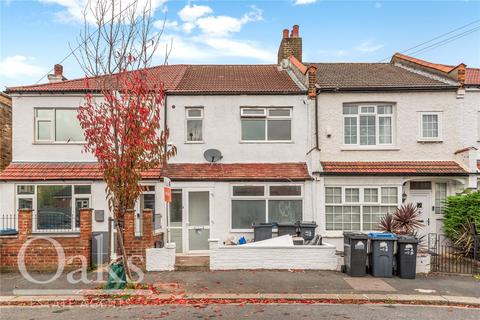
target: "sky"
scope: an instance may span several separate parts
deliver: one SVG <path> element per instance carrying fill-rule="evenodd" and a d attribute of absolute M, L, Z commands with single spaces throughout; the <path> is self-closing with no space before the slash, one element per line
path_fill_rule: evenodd
<path fill-rule="evenodd" d="M 165 26 L 161 45 L 153 64 L 163 64 L 166 43 L 172 44 L 172 50 L 168 58 L 168 63 L 215 64 L 267 64 L 276 63 L 276 56 L 283 29 L 298 24 L 303 42 L 303 61 L 314 62 L 372 62 L 387 61 L 396 52 L 401 52 L 446 33 L 447 35 L 407 52 L 419 58 L 439 63 L 456 65 L 462 62 L 471 67 L 480 67 L 480 27 L 480 10 L 480 0 L 436 1 L 331 1 L 324 0 L 209 1 L 152 0 L 156 30 Z M 0 87 L 40 83 L 47 82 L 45 75 L 52 69 L 54 64 L 61 62 L 77 44 L 76 40 L 83 27 L 82 9 L 87 0 L 0 0 Z M 65 76 L 70 79 L 84 77 L 75 57 L 71 56 L 63 62 Z M 438 42 L 463 33 L 465 36 L 439 46 L 433 46 Z M 132 0 L 115 0 L 127 3 Z M 463 26 L 460 30 L 448 33 Z M 426 49 L 416 53 L 420 49 Z"/>

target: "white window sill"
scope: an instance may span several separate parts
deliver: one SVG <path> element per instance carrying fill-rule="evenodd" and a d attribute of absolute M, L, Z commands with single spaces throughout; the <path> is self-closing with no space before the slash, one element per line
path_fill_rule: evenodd
<path fill-rule="evenodd" d="M 255 231 L 252 229 L 230 229 L 230 232 L 233 233 L 252 233 Z"/>
<path fill-rule="evenodd" d="M 32 145 L 84 145 L 87 143 L 85 142 L 46 142 L 36 141 L 32 143 L 34 144 Z"/>
<path fill-rule="evenodd" d="M 205 141 L 186 141 L 183 143 L 188 144 L 205 144 Z"/>
<path fill-rule="evenodd" d="M 381 146 L 377 145 L 375 146 L 345 146 L 341 147 L 340 151 L 396 151 L 400 150 L 400 148 L 396 146 Z"/>
<path fill-rule="evenodd" d="M 293 141 L 270 141 L 264 140 L 258 141 L 240 140 L 239 143 L 242 144 L 292 144 L 295 142 Z"/>
<path fill-rule="evenodd" d="M 420 143 L 443 143 L 443 140 L 441 139 L 418 139 L 417 142 Z"/>

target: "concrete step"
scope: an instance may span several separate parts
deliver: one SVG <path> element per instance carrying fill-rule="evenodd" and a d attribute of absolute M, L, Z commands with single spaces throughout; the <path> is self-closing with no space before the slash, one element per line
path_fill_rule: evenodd
<path fill-rule="evenodd" d="M 176 256 L 175 269 L 175 270 L 180 271 L 208 271 L 209 269 L 209 256 Z"/>

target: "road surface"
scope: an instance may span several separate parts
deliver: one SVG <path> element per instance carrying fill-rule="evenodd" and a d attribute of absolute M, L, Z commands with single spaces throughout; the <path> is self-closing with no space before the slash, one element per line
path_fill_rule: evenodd
<path fill-rule="evenodd" d="M 77 319 L 81 320 L 106 319 L 176 319 L 180 320 L 187 319 L 249 319 L 262 320 L 273 319 L 277 320 L 286 319 L 304 319 L 353 320 L 357 319 L 368 320 L 410 319 L 421 320 L 425 319 L 446 320 L 457 319 L 462 320 L 473 319 L 480 320 L 480 309 L 471 309 L 454 307 L 393 305 L 313 305 L 283 304 L 281 305 L 270 304 L 266 305 L 225 305 L 191 306 L 182 305 L 154 306 L 103 307 L 97 306 L 55 307 L 42 306 L 38 307 L 0 307 L 0 318 L 7 320 L 30 320 L 45 319 L 54 320 Z"/>

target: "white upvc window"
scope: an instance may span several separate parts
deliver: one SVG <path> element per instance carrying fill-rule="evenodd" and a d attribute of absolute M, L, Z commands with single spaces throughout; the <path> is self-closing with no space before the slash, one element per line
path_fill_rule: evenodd
<path fill-rule="evenodd" d="M 77 109 L 71 108 L 35 108 L 35 141 L 39 143 L 53 143 L 57 142 L 62 143 L 68 143 L 75 142 L 84 143 L 85 141 L 83 130 L 77 117 Z"/>
<path fill-rule="evenodd" d="M 288 142 L 292 141 L 292 107 L 242 107 L 240 111 L 241 119 L 241 140 L 251 142 L 273 141 L 278 142 Z"/>
<path fill-rule="evenodd" d="M 394 145 L 394 106 L 391 104 L 344 104 L 343 108 L 344 130 L 344 145 L 370 146 L 381 145 Z"/>
<path fill-rule="evenodd" d="M 91 199 L 91 185 L 87 184 L 48 184 L 28 185 L 20 184 L 16 186 L 16 209 L 33 209 L 32 232 L 67 232 L 78 231 L 80 227 L 80 209 L 90 207 Z"/>
<path fill-rule="evenodd" d="M 274 222 L 280 223 L 287 222 L 294 222 L 303 220 L 303 189 L 302 185 L 296 184 L 244 184 L 242 185 L 233 185 L 231 197 L 231 229 L 237 231 L 251 231 L 253 223 Z"/>
<path fill-rule="evenodd" d="M 204 143 L 204 111 L 203 107 L 186 107 L 186 143 Z"/>
<path fill-rule="evenodd" d="M 419 130 L 418 135 L 418 141 L 442 141 L 443 137 L 442 133 L 443 129 L 443 125 L 442 112 L 419 112 L 418 121 L 419 125 L 418 126 Z"/>
<path fill-rule="evenodd" d="M 400 187 L 396 186 L 334 186 L 329 186 L 325 188 L 325 226 L 327 231 L 371 231 L 376 230 L 379 219 L 388 213 L 393 213 L 401 202 Z"/>

